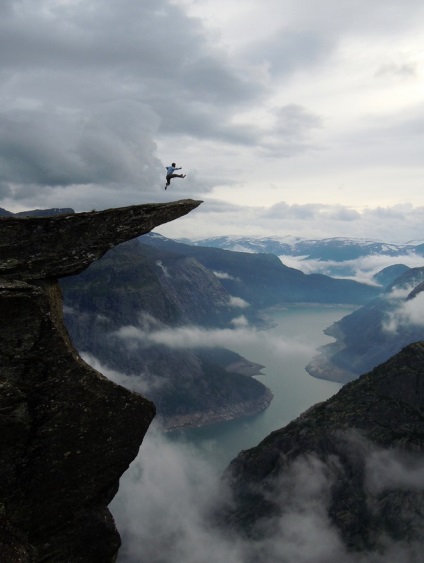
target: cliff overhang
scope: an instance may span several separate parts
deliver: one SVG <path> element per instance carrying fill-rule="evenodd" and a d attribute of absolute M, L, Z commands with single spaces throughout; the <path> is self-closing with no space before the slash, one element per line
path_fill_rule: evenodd
<path fill-rule="evenodd" d="M 147 233 L 157 226 L 187 214 L 202 202 L 192 200 L 181 200 L 176 202 L 133 206 L 96 212 L 69 214 L 50 217 L 0 218 L 0 433 L 1 439 L 0 474 L 0 552 L 5 563 L 44 561 L 115 561 L 121 539 L 107 506 L 118 490 L 119 479 L 136 455 L 155 412 L 155 406 L 143 397 L 111 382 L 83 361 L 71 343 L 63 322 L 59 278 L 79 273 L 117 244 Z"/>

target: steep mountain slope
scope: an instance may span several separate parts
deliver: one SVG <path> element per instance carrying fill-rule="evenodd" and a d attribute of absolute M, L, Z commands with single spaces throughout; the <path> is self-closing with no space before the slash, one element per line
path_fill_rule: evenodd
<path fill-rule="evenodd" d="M 379 289 L 345 280 L 334 280 L 325 276 L 308 276 L 297 270 L 284 266 L 274 255 L 238 253 L 211 248 L 191 247 L 153 234 L 114 249 L 84 272 L 81 276 L 62 280 L 65 308 L 65 320 L 73 341 L 89 362 L 100 362 L 99 366 L 117 372 L 121 382 L 140 388 L 156 405 L 165 426 L 200 425 L 260 411 L 270 403 L 271 393 L 260 382 L 245 376 L 259 373 L 258 367 L 234 354 L 224 353 L 219 348 L 203 349 L 210 345 L 207 329 L 233 330 L 238 317 L 255 324 L 261 322 L 261 310 L 265 307 L 293 302 L 362 303 L 378 294 Z M 196 349 L 191 343 L 196 338 Z M 181 345 L 181 337 L 187 340 Z"/>
<path fill-rule="evenodd" d="M 203 351 L 201 347 L 209 345 L 207 328 L 215 327 L 231 329 L 230 321 L 241 313 L 239 307 L 232 305 L 230 296 L 217 277 L 194 258 L 152 248 L 140 239 L 114 249 L 79 276 L 62 280 L 65 308 L 65 321 L 75 346 L 89 358 L 100 362 L 103 367 L 119 373 L 121 383 L 140 390 L 155 403 L 159 417 L 166 427 L 196 426 L 258 412 L 267 407 L 272 397 L 269 390 L 259 382 L 243 373 L 253 365 L 236 354 L 215 349 L 215 354 Z M 183 343 L 179 342 L 179 329 L 186 330 Z M 193 337 L 198 342 L 194 349 L 191 343 Z M 252 373 L 258 373 L 259 366 Z"/>
<path fill-rule="evenodd" d="M 382 269 L 373 276 L 373 280 L 380 285 L 385 288 L 386 288 L 392 284 L 403 274 L 409 270 L 409 267 L 403 264 L 395 264 Z"/>
<path fill-rule="evenodd" d="M 388 361 L 359 379 L 346 385 L 332 398 L 311 408 L 283 429 L 275 431 L 254 448 L 240 453 L 227 469 L 226 478 L 234 495 L 234 505 L 224 508 L 217 518 L 225 528 L 229 526 L 261 543 L 262 548 L 255 561 L 272 561 L 267 550 L 274 541 L 296 532 L 300 541 L 302 531 L 292 528 L 296 520 L 318 527 L 327 539 L 337 533 L 348 550 L 364 552 L 377 549 L 383 561 L 393 560 L 384 556 L 385 550 L 389 550 L 392 542 L 403 542 L 403 548 L 418 542 L 414 553 L 422 555 L 422 543 L 424 539 L 424 498 L 422 476 L 424 445 L 424 342 L 409 345 Z M 399 560 L 417 562 L 421 559 L 405 556 Z M 340 555 L 324 561 L 341 561 Z"/>
<path fill-rule="evenodd" d="M 413 268 L 406 271 L 386 288 L 384 295 L 352 313 L 325 330 L 326 334 L 335 338 L 337 342 L 321 347 L 320 354 L 307 366 L 307 370 L 312 376 L 344 382 L 354 379 L 363 372 L 371 369 L 380 363 L 386 360 L 399 351 L 406 345 L 424 338 L 424 324 L 412 313 L 420 311 L 418 300 L 422 291 L 422 282 L 424 278 L 424 268 Z"/>
<path fill-rule="evenodd" d="M 286 266 L 273 254 L 251 254 L 244 252 L 235 252 L 214 248 L 187 245 L 173 241 L 152 233 L 144 237 L 145 243 L 153 246 L 158 249 L 164 249 L 183 256 L 191 256 L 207 268 L 215 272 L 222 284 L 230 294 L 240 297 L 255 307 L 265 307 L 293 302 L 347 303 L 354 304 L 362 304 L 376 297 L 380 292 L 378 288 L 348 280 L 338 280 L 322 275 L 315 274 L 307 275 L 300 271 Z"/>

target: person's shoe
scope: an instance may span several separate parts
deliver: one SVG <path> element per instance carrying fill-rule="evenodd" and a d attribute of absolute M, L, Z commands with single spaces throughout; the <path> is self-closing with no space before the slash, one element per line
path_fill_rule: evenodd
<path fill-rule="evenodd" d="M 164 189 L 167 190 L 167 186 L 166 184 Z"/>
<path fill-rule="evenodd" d="M 183 176 L 182 174 L 182 178 L 185 178 L 186 177 L 185 173 Z"/>

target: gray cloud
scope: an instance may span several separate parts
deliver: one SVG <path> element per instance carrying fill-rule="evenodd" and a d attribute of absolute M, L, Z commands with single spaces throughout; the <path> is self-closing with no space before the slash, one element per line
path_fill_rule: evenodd
<path fill-rule="evenodd" d="M 207 523 L 207 515 L 213 506 L 220 487 L 218 474 L 189 446 L 173 443 L 152 427 L 146 437 L 142 446 L 142 453 L 133 463 L 129 471 L 121 478 L 120 491 L 110 508 L 120 529 L 124 544 L 119 556 L 119 561 L 128 563 L 185 561 L 183 563 L 208 563 L 217 562 L 240 563 L 240 549 L 236 543 L 228 541 L 216 530 Z"/>
<path fill-rule="evenodd" d="M 236 278 L 225 272 L 213 271 L 214 275 L 219 279 L 234 280 L 238 280 L 238 278 Z"/>
<path fill-rule="evenodd" d="M 249 307 L 249 303 L 243 299 L 239 297 L 235 296 L 230 296 L 229 300 L 229 304 L 230 306 L 240 308 L 244 308 Z"/>
<path fill-rule="evenodd" d="M 227 142 L 254 145 L 257 132 L 253 127 L 228 125 L 230 112 L 261 95 L 263 88 L 244 74 L 210 42 L 200 20 L 188 17 L 178 5 L 164 0 L 142 2 L 90 0 L 86 2 L 11 2 L 2 5 L 2 18 L 0 24 L 1 74 L 0 145 L 0 188 L 2 195 L 27 205 L 38 198 L 38 203 L 62 196 L 58 189 L 52 194 L 51 189 L 68 187 L 67 199 L 78 201 L 77 208 L 84 208 L 86 201 L 80 201 L 79 185 L 92 192 L 92 205 L 101 208 L 108 199 L 107 188 L 124 190 L 124 202 L 135 198 L 141 184 L 144 193 L 151 197 L 159 191 L 158 178 L 163 175 L 163 166 L 157 158 L 155 139 L 160 133 L 223 140 Z"/>
<path fill-rule="evenodd" d="M 121 327 L 110 336 L 120 339 L 132 350 L 136 347 L 163 346 L 173 349 L 182 349 L 228 347 L 236 346 L 242 343 L 256 345 L 260 342 L 265 349 L 283 358 L 295 354 L 308 352 L 312 354 L 313 348 L 312 344 L 290 339 L 284 339 L 271 336 L 262 331 L 258 331 L 249 326 L 247 321 L 243 316 L 234 318 L 230 323 L 235 328 L 217 329 L 206 329 L 202 327 L 194 326 L 168 327 L 164 326 L 149 315 L 144 315 L 140 320 L 140 326 L 127 325 Z M 245 307 L 249 304 L 237 297 L 231 297 L 229 305 L 235 307 Z"/>
<path fill-rule="evenodd" d="M 307 274 L 316 273 L 329 275 L 333 277 L 353 279 L 359 282 L 374 285 L 378 285 L 373 279 L 374 275 L 390 265 L 399 264 L 404 264 L 411 268 L 418 267 L 422 267 L 424 263 L 424 257 L 411 252 L 400 256 L 370 255 L 351 260 L 339 261 L 310 259 L 305 256 L 298 256 L 282 255 L 279 257 L 285 265 L 296 268 Z M 413 288 L 402 290 L 401 295 L 390 294 L 389 299 L 400 298 L 406 298 L 407 295 Z"/>
<path fill-rule="evenodd" d="M 424 460 L 421 455 L 413 454 L 407 454 L 393 450 L 375 449 L 369 456 L 366 461 L 366 474 L 367 486 L 369 490 L 376 494 L 384 491 L 396 489 L 412 489 L 418 491 L 424 491 Z"/>
<path fill-rule="evenodd" d="M 188 216 L 186 231 L 181 223 L 160 227 L 159 231 L 167 236 L 197 238 L 193 233 L 202 232 L 202 237 L 234 234 L 250 236 L 299 236 L 303 238 L 323 238 L 344 236 L 363 239 L 364 235 L 370 239 L 391 242 L 405 243 L 412 240 L 424 240 L 424 233 L 422 227 L 424 223 L 424 207 L 414 207 L 410 204 L 406 204 L 383 207 L 370 207 L 359 211 L 348 206 L 333 204 L 310 203 L 306 204 L 292 204 L 282 201 L 269 207 L 258 207 L 230 204 L 224 202 L 205 198 L 206 205 L 200 207 L 196 215 Z M 195 226 L 198 221 L 202 226 Z"/>
<path fill-rule="evenodd" d="M 138 343 L 142 346 L 164 345 L 170 348 L 181 349 L 186 349 L 202 347 L 213 347 L 231 346 L 231 343 L 235 344 L 241 340 L 254 342 L 256 340 L 255 331 L 247 327 L 235 329 L 206 329 L 194 326 L 175 327 L 171 328 L 166 327 L 152 331 L 142 329 L 132 326 L 124 326 L 114 333 L 114 336 L 128 342 L 131 347 Z"/>
<path fill-rule="evenodd" d="M 246 54 L 259 64 L 265 62 L 270 65 L 272 71 L 276 76 L 289 75 L 300 68 L 305 70 L 318 63 L 331 53 L 332 49 L 335 47 L 334 40 L 330 36 L 319 33 L 315 30 L 295 29 L 282 27 L 259 43 L 256 43 L 247 50 Z"/>
<path fill-rule="evenodd" d="M 398 299 L 399 302 L 396 308 L 388 314 L 384 321 L 383 328 L 386 332 L 396 334 L 399 329 L 405 330 L 409 327 L 424 327 L 424 293 L 422 292 L 410 300 L 405 300 L 404 292 L 403 291 Z"/>
<path fill-rule="evenodd" d="M 0 145 L 3 182 L 30 184 L 38 184 L 44 187 L 61 186 L 76 184 L 135 182 L 146 173 L 145 160 L 150 159 L 148 167 L 150 179 L 156 175 L 158 162 L 151 157 L 155 147 L 150 134 L 155 128 L 155 118 L 143 104 L 114 102 L 100 107 L 93 112 L 70 112 L 48 111 L 43 108 L 25 109 L 13 109 L 0 115 Z"/>
<path fill-rule="evenodd" d="M 385 3 L 384 10 L 376 3 L 371 5 L 364 0 L 340 3 L 335 0 L 320 1 L 319 9 L 313 0 L 305 0 L 301 3 L 290 1 L 273 2 L 270 8 L 273 20 L 285 22 L 267 37 L 247 46 L 244 55 L 259 63 L 264 61 L 270 65 L 273 77 L 291 74 L 300 70 L 304 72 L 330 58 L 344 39 L 348 38 L 384 36 L 394 33 L 399 33 L 415 22 L 419 14 L 424 15 L 423 5 L 417 0 L 408 0 L 404 3 L 394 0 Z"/>
<path fill-rule="evenodd" d="M 283 561 L 289 563 L 387 563 L 419 562 L 422 552 L 422 544 L 405 545 L 387 542 L 379 552 L 361 553 L 348 552 L 328 515 L 329 494 L 335 475 L 334 468 L 335 460 L 327 464 L 311 455 L 296 460 L 278 482 L 273 499 L 281 504 L 282 515 L 266 524 L 268 533 L 264 539 L 252 541 L 222 531 L 214 527 L 209 517 L 217 503 L 231 502 L 231 495 L 220 480 L 220 473 L 206 461 L 201 452 L 193 444 L 171 441 L 154 425 L 149 430 L 138 457 L 121 479 L 119 492 L 110 507 L 124 541 L 118 559 L 119 563 L 170 562 L 199 563 L 243 563 Z M 374 448 L 368 452 L 366 471 L 367 491 L 370 497 L 388 488 L 423 490 L 422 458 L 407 459 L 396 452 Z"/>
<path fill-rule="evenodd" d="M 381 65 L 376 72 L 377 77 L 391 76 L 406 77 L 404 78 L 415 77 L 417 74 L 417 63 L 398 63 L 392 62 Z"/>
<path fill-rule="evenodd" d="M 348 33 L 355 35 L 386 35 L 391 33 L 395 30 L 401 30 L 410 26 L 418 15 L 424 12 L 422 3 L 418 0 L 407 0 L 403 3 L 396 0 L 388 0 L 385 4 L 385 9 L 381 11 L 381 6 L 376 3 L 371 5 L 365 0 L 359 0 L 355 2 L 345 2 L 341 3 L 336 0 L 325 0 L 320 2 L 319 9 L 313 0 L 306 0 L 301 4 L 291 1 L 285 5 L 281 5 L 280 9 L 285 11 L 287 22 L 302 24 L 303 29 L 313 29 L 318 24 L 323 33 L 332 35 L 336 37 Z"/>
<path fill-rule="evenodd" d="M 378 3 L 322 1 L 318 10 L 314 1 L 271 0 L 269 9 L 259 8 L 264 20 L 276 21 L 270 34 L 245 32 L 235 47 L 226 45 L 220 30 L 189 14 L 191 5 L 209 7 L 208 0 L 193 3 L 176 0 L 117 1 L 5 0 L 0 6 L 0 206 L 15 210 L 33 207 L 72 206 L 76 211 L 169 199 L 163 190 L 163 172 L 169 158 L 181 162 L 188 177 L 174 186 L 180 198 L 202 195 L 222 186 L 238 191 L 243 186 L 252 202 L 258 181 L 263 189 L 257 202 L 276 202 L 275 189 L 292 190 L 291 182 L 303 175 L 307 190 L 299 190 L 299 200 L 318 201 L 328 186 L 318 175 L 340 175 L 346 169 L 347 184 L 352 173 L 373 166 L 421 166 L 422 108 L 405 105 L 382 113 L 366 109 L 351 116 L 356 126 L 339 127 L 346 117 L 334 115 L 325 102 L 328 98 L 325 85 L 318 83 L 316 95 L 304 95 L 307 73 L 312 70 L 315 81 L 320 64 L 327 70 L 343 54 L 339 47 L 359 45 L 364 40 L 412 35 L 424 9 L 419 0 L 390 0 L 382 7 Z M 373 222 L 355 221 L 355 211 L 333 207 L 338 225 L 324 211 L 291 206 L 284 227 L 279 226 L 276 207 L 267 222 L 255 209 L 234 206 L 229 223 L 196 224 L 191 217 L 178 223 L 182 228 L 219 230 L 253 225 L 256 231 L 308 228 L 307 215 L 322 221 L 318 230 L 344 228 L 348 219 L 358 232 L 374 228 Z M 375 85 L 388 83 L 395 75 L 411 81 L 419 79 L 421 70 L 417 56 L 393 52 L 376 57 L 369 79 Z M 407 223 L 381 228 L 379 239 L 401 230 Z M 221 204 L 210 199 L 206 204 L 216 212 Z M 316 198 L 309 184 L 317 177 Z M 361 190 L 360 184 L 348 187 L 351 194 Z M 277 164 L 284 157 L 284 167 Z M 410 222 L 410 233 L 416 226 Z"/>
<path fill-rule="evenodd" d="M 129 375 L 112 369 L 105 365 L 97 358 L 91 354 L 82 351 L 80 354 L 84 361 L 112 381 L 130 390 L 144 395 L 149 396 L 151 392 L 166 387 L 167 383 L 167 379 L 159 375 L 149 373 L 147 377 L 146 374 L 142 373 L 135 375 Z"/>
<path fill-rule="evenodd" d="M 273 108 L 272 112 L 275 121 L 272 126 L 264 130 L 260 144 L 260 148 L 264 155 L 270 157 L 274 157 L 278 156 L 287 157 L 303 152 L 307 150 L 316 149 L 310 139 L 312 131 L 322 127 L 322 120 L 319 116 L 312 113 L 305 108 L 297 104 L 289 104 L 281 107 Z"/>

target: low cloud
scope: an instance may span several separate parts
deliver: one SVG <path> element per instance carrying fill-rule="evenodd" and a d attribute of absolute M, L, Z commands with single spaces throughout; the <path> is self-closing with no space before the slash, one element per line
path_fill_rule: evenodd
<path fill-rule="evenodd" d="M 399 489 L 412 489 L 418 491 L 424 491 L 424 461 L 423 457 L 416 454 L 407 454 L 394 450 L 382 450 L 374 450 L 367 458 L 366 465 L 367 486 L 370 491 L 377 493 L 388 490 Z"/>
<path fill-rule="evenodd" d="M 243 299 L 239 297 L 234 296 L 230 296 L 229 299 L 229 305 L 232 307 L 244 308 L 249 307 L 249 303 Z"/>
<path fill-rule="evenodd" d="M 239 344 L 257 346 L 260 341 L 261 346 L 271 353 L 282 357 L 300 353 L 313 353 L 315 347 L 309 342 L 303 342 L 299 340 L 278 338 L 263 331 L 257 331 L 249 326 L 246 318 L 243 316 L 234 318 L 231 322 L 234 328 L 218 329 L 207 329 L 195 326 L 165 327 L 152 318 L 145 319 L 142 326 L 127 325 L 120 328 L 110 335 L 123 341 L 130 348 L 154 346 L 165 346 L 172 349 L 186 349 L 222 347 L 237 350 Z"/>
<path fill-rule="evenodd" d="M 168 270 L 163 264 L 161 260 L 158 260 L 156 263 L 156 264 L 162 271 L 165 276 L 165 277 L 169 278 L 171 277 L 168 271 Z"/>
<path fill-rule="evenodd" d="M 149 373 L 148 378 L 142 373 L 135 375 L 129 375 L 112 369 L 105 365 L 93 355 L 86 352 L 81 352 L 80 355 L 85 362 L 102 374 L 110 380 L 130 390 L 147 396 L 150 395 L 151 391 L 160 389 L 166 386 L 167 382 L 166 378 Z"/>
<path fill-rule="evenodd" d="M 311 455 L 296 459 L 279 480 L 274 499 L 281 505 L 282 515 L 264 524 L 265 538 L 258 540 L 250 540 L 216 528 L 209 518 L 217 504 L 231 503 L 231 494 L 221 480 L 220 472 L 211 466 L 193 444 L 172 441 L 154 424 L 149 430 L 141 448 L 139 455 L 121 479 L 119 492 L 110 506 L 123 542 L 118 558 L 118 563 L 173 563 L 178 560 L 187 563 L 252 563 L 258 562 L 311 563 L 401 563 L 421 560 L 422 546 L 417 544 L 407 545 L 387 542 L 380 552 L 352 553 L 346 549 L 337 529 L 330 520 L 328 510 L 331 487 L 335 476 L 334 467 Z M 368 494 L 374 494 L 389 487 L 412 488 L 422 491 L 422 461 L 401 459 L 392 452 L 378 450 L 371 452 L 367 465 Z"/>
<path fill-rule="evenodd" d="M 200 456 L 192 446 L 170 441 L 155 427 L 151 427 L 142 445 L 140 454 L 121 479 L 119 492 L 110 507 L 123 540 L 123 547 L 120 552 L 118 561 L 125 563 L 169 563 L 179 561 L 186 563 L 239 563 L 244 560 L 237 544 L 225 539 L 223 535 L 210 525 L 207 516 L 213 507 L 218 496 L 222 494 L 218 473 Z"/>
<path fill-rule="evenodd" d="M 400 330 L 410 327 L 420 328 L 421 326 L 424 330 L 424 292 L 422 292 L 412 299 L 404 301 L 397 306 L 395 310 L 389 313 L 383 324 L 383 330 L 390 333 L 396 333 Z"/>
<path fill-rule="evenodd" d="M 195 214 L 191 214 L 183 221 L 174 222 L 160 227 L 159 232 L 170 238 L 185 238 L 195 240 L 201 238 L 233 235 L 253 237 L 284 237 L 288 235 L 305 239 L 323 239 L 343 236 L 362 240 L 365 232 L 369 239 L 378 241 L 404 243 L 411 241 L 424 242 L 421 236 L 424 219 L 424 206 L 415 206 L 410 204 L 396 205 L 389 207 L 366 208 L 360 211 L 349 206 L 313 203 L 307 204 L 289 204 L 283 201 L 268 207 L 258 206 L 236 205 L 204 196 L 204 205 L 200 206 Z M 245 247 L 240 247 L 240 251 L 247 251 Z"/>
<path fill-rule="evenodd" d="M 378 285 L 373 276 L 385 268 L 392 265 L 399 264 L 403 264 L 411 268 L 420 267 L 424 266 L 424 257 L 413 252 L 409 252 L 399 256 L 379 255 L 366 256 L 355 259 L 342 261 L 328 260 L 310 259 L 305 256 L 280 255 L 279 257 L 283 264 L 300 270 L 306 274 L 318 273 L 342 279 L 350 279 L 371 285 Z"/>
<path fill-rule="evenodd" d="M 245 316 L 242 315 L 242 316 L 232 319 L 231 324 L 235 327 L 247 327 L 249 323 Z"/>
<path fill-rule="evenodd" d="M 132 346 L 138 343 L 143 346 L 155 346 L 160 345 L 175 349 L 182 349 L 226 347 L 231 348 L 232 345 L 237 346 L 241 341 L 254 343 L 256 340 L 256 332 L 243 323 L 243 327 L 239 328 L 241 323 L 235 319 L 233 325 L 239 327 L 235 329 L 207 329 L 200 327 L 193 326 L 175 327 L 171 328 L 167 327 L 156 330 L 147 330 L 134 326 L 123 326 L 112 335 L 123 340 Z"/>
<path fill-rule="evenodd" d="M 227 273 L 218 271 L 213 271 L 214 275 L 219 279 L 233 280 L 237 280 L 238 282 L 238 278 L 236 278 Z"/>

